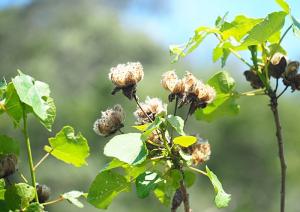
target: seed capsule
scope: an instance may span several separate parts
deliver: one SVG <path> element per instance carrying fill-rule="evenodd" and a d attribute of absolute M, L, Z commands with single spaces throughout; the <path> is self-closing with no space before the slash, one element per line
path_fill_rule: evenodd
<path fill-rule="evenodd" d="M 286 69 L 284 73 L 283 74 L 283 83 L 287 86 L 295 87 L 294 86 L 294 79 L 296 76 L 298 72 L 299 66 L 300 65 L 298 61 L 293 61 L 288 64 Z"/>
<path fill-rule="evenodd" d="M 5 178 L 11 175 L 17 170 L 17 166 L 18 160 L 16 156 L 12 154 L 11 155 L 7 155 L 2 157 L 0 160 L 0 178 Z"/>
<path fill-rule="evenodd" d="M 287 61 L 286 57 L 282 54 L 280 53 L 276 53 L 272 58 L 269 65 L 269 73 L 272 77 L 277 78 L 277 79 L 281 77 L 285 70 L 287 65 Z"/>
<path fill-rule="evenodd" d="M 49 187 L 45 185 L 36 185 L 36 188 L 38 196 L 39 202 L 42 203 L 46 202 L 49 198 L 51 193 L 51 191 Z"/>
<path fill-rule="evenodd" d="M 251 70 L 248 70 L 244 72 L 244 75 L 247 81 L 249 81 L 252 87 L 255 89 L 263 88 L 264 86 L 263 82 L 261 80 L 255 71 Z"/>

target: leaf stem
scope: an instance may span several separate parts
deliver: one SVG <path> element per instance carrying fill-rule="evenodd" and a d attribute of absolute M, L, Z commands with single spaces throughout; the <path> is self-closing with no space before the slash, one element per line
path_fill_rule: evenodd
<path fill-rule="evenodd" d="M 189 169 L 196 172 L 201 174 L 207 176 L 207 173 L 203 171 L 193 167 L 189 166 L 188 167 Z"/>
<path fill-rule="evenodd" d="M 60 197 L 54 200 L 43 203 L 41 204 L 44 206 L 53 204 L 63 201 L 64 199 L 61 195 Z"/>
<path fill-rule="evenodd" d="M 18 170 L 17 171 L 22 179 L 25 183 L 28 183 L 28 181 L 24 175 Z"/>
<path fill-rule="evenodd" d="M 46 153 L 40 160 L 33 168 L 34 172 L 40 164 L 45 160 L 47 159 L 53 149 L 51 151 Z"/>
<path fill-rule="evenodd" d="M 252 68 L 252 65 L 245 60 L 240 54 L 233 49 L 232 48 L 228 48 L 228 49 L 232 54 L 236 56 L 236 58 L 237 58 L 249 67 Z M 214 33 L 217 38 L 220 42 L 224 42 L 223 39 L 222 39 L 215 33 Z"/>
<path fill-rule="evenodd" d="M 34 187 L 35 191 L 35 199 L 38 204 L 39 202 L 37 192 L 35 188 L 36 188 L 36 180 L 34 171 L 33 162 L 32 154 L 31 149 L 30 140 L 28 135 L 27 122 L 27 116 L 24 105 L 23 106 L 23 133 L 26 144 L 28 157 L 28 161 L 31 175 L 32 186 Z"/>

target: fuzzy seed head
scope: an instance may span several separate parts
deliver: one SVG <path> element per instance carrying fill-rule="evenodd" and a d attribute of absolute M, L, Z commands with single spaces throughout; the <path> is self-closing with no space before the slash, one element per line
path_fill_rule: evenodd
<path fill-rule="evenodd" d="M 184 90 L 185 90 L 183 80 L 179 79 L 175 72 L 176 71 L 168 71 L 162 75 L 162 78 L 161 83 L 163 87 L 167 90 L 168 90 L 173 94 L 183 94 Z"/>
<path fill-rule="evenodd" d="M 143 112 L 138 106 L 137 109 L 134 113 L 134 115 L 136 118 L 137 119 L 136 124 L 140 125 L 142 124 L 149 123 L 148 117 L 144 114 L 146 113 L 149 117 L 151 117 L 153 120 L 157 115 L 166 113 L 167 111 L 167 105 L 162 103 L 162 101 L 158 98 L 153 98 L 147 97 L 145 101 L 145 102 L 140 103 L 141 106 L 143 110 Z"/>
<path fill-rule="evenodd" d="M 116 105 L 112 108 L 102 112 L 102 114 L 101 118 L 96 120 L 93 128 L 96 134 L 103 136 L 107 136 L 112 134 L 118 130 L 123 127 L 123 123 L 125 119 L 125 114 L 123 108 L 120 106 L 122 105 Z"/>
<path fill-rule="evenodd" d="M 205 161 L 209 160 L 211 154 L 211 150 L 210 145 L 207 141 L 200 141 L 192 146 L 192 156 L 193 164 L 196 165 L 204 163 Z"/>
<path fill-rule="evenodd" d="M 16 156 L 17 155 L 11 154 L 9 155 L 3 156 L 0 160 L 0 179 L 3 178 L 5 178 L 13 174 L 17 169 L 18 160 Z"/>
<path fill-rule="evenodd" d="M 120 64 L 115 67 L 113 67 L 110 69 L 109 78 L 118 88 L 124 88 L 130 86 L 136 85 L 138 82 L 142 80 L 144 76 L 143 67 L 141 63 L 137 62 L 129 62 L 126 64 Z"/>
<path fill-rule="evenodd" d="M 214 88 L 208 85 L 206 85 L 202 82 L 200 81 L 199 80 L 195 88 L 194 92 L 198 99 L 201 101 L 209 104 L 209 103 L 213 102 L 216 96 L 216 93 Z"/>
<path fill-rule="evenodd" d="M 194 90 L 198 83 L 198 79 L 190 72 L 187 71 L 183 79 L 182 78 L 185 89 L 185 92 L 189 93 L 194 91 Z"/>

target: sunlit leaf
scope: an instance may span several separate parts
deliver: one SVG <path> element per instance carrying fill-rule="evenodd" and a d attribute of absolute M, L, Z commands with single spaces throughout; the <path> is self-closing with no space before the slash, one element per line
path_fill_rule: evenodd
<path fill-rule="evenodd" d="M 101 172 L 117 168 L 121 167 L 127 163 L 124 163 L 124 162 L 117 159 L 118 158 L 113 158 L 113 160 L 107 164 L 106 165 L 102 170 L 101 168 Z"/>
<path fill-rule="evenodd" d="M 175 145 L 176 144 L 177 144 L 183 147 L 188 147 L 195 143 L 196 143 L 197 139 L 196 137 L 192 136 L 178 136 L 180 137 L 175 137 L 173 141 Z"/>
<path fill-rule="evenodd" d="M 25 208 L 24 212 L 44 212 L 44 206 L 41 204 L 34 202 L 36 203 L 32 203 L 27 207 Z"/>
<path fill-rule="evenodd" d="M 244 46 L 258 45 L 268 40 L 272 36 L 280 31 L 284 25 L 285 21 L 285 18 L 287 14 L 286 12 L 274 12 L 270 14 L 269 14 L 262 22 L 253 27 L 249 33 L 249 35 L 247 36 L 242 44 Z"/>
<path fill-rule="evenodd" d="M 118 135 L 113 138 L 105 145 L 104 149 L 104 153 L 105 155 L 110 157 L 114 157 L 126 163 L 131 164 L 139 164 L 143 162 L 146 158 L 147 154 L 147 150 L 145 146 L 145 145 L 141 139 L 141 134 L 139 133 L 130 133 L 126 134 Z"/>
<path fill-rule="evenodd" d="M 63 198 L 67 200 L 72 204 L 80 208 L 82 208 L 85 206 L 77 199 L 82 196 L 83 196 L 84 193 L 79 191 L 69 191 L 71 192 L 64 193 L 62 196 Z"/>
<path fill-rule="evenodd" d="M 90 186 L 87 198 L 88 202 L 98 208 L 102 209 L 106 209 L 111 203 L 114 198 L 121 192 L 127 191 L 129 190 L 130 184 L 126 179 L 125 177 L 117 173 L 110 171 L 105 171 L 100 173 L 99 173 L 95 179 Z"/>
<path fill-rule="evenodd" d="M 148 140 L 149 135 L 155 130 L 157 130 L 163 122 L 162 118 L 158 117 L 156 117 L 154 121 L 149 124 L 145 130 L 146 131 L 142 133 L 141 137 L 142 141 L 144 141 Z"/>
<path fill-rule="evenodd" d="M 4 179 L 0 179 L 0 201 L 3 200 L 4 200 L 4 195 L 6 190 L 5 187 L 5 180 Z"/>
<path fill-rule="evenodd" d="M 223 188 L 221 183 L 215 174 L 207 167 L 206 168 L 207 175 L 211 182 L 214 188 L 216 194 L 215 199 L 215 203 L 218 208 L 223 208 L 228 206 L 231 199 L 231 195 L 226 193 Z"/>
<path fill-rule="evenodd" d="M 89 153 L 89 148 L 87 140 L 84 138 L 80 132 L 79 132 L 76 136 L 73 128 L 69 126 L 65 126 L 54 138 L 49 138 L 49 140 L 50 146 L 45 146 L 44 149 L 52 155 L 58 159 L 70 164 L 75 165 L 73 166 L 79 167 L 83 165 L 87 165 L 86 158 L 88 157 Z"/>
<path fill-rule="evenodd" d="M 196 175 L 195 173 L 188 170 L 185 170 L 184 173 L 184 181 L 186 186 L 189 187 L 190 187 L 195 183 L 196 179 Z"/>
<path fill-rule="evenodd" d="M 18 124 L 22 118 L 23 116 L 23 109 L 18 95 L 12 83 L 9 83 L 6 90 L 6 97 L 4 103 L 5 110 L 10 117 Z"/>
<path fill-rule="evenodd" d="M 132 127 L 142 132 L 147 131 L 145 130 L 149 127 L 150 123 L 147 123 L 147 124 L 132 126 Z"/>
<path fill-rule="evenodd" d="M 293 25 L 293 30 L 296 35 L 300 36 L 300 21 L 298 21 L 294 16 L 290 16 L 292 17 Z"/>
<path fill-rule="evenodd" d="M 276 3 L 282 8 L 284 12 L 289 13 L 290 13 L 290 7 L 286 1 L 284 0 L 276 0 Z"/>

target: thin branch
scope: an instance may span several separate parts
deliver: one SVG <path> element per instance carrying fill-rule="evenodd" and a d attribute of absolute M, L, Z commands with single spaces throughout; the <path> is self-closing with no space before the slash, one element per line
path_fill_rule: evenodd
<path fill-rule="evenodd" d="M 53 149 L 52 150 L 44 155 L 40 160 L 33 168 L 34 172 L 40 164 L 45 160 L 47 159 L 47 158 L 50 154 Z"/>
<path fill-rule="evenodd" d="M 144 114 L 149 120 L 151 123 L 153 121 L 151 117 L 147 114 L 141 106 L 139 102 L 138 97 L 135 95 L 133 96 L 135 101 L 136 101 L 136 103 L 141 110 Z"/>
<path fill-rule="evenodd" d="M 189 200 L 189 195 L 186 189 L 186 185 L 185 187 L 184 182 L 182 179 L 180 182 L 180 188 L 182 193 L 184 206 L 184 211 L 187 212 L 191 212 L 191 210 Z"/>
<path fill-rule="evenodd" d="M 201 174 L 207 176 L 207 173 L 203 171 L 193 167 L 189 166 L 188 168 L 191 170 Z"/>
<path fill-rule="evenodd" d="M 22 179 L 25 183 L 28 183 L 28 181 L 24 175 L 18 170 L 17 171 Z"/>
<path fill-rule="evenodd" d="M 126 134 L 120 129 L 117 130 L 122 134 Z"/>
<path fill-rule="evenodd" d="M 279 114 L 278 109 L 278 105 L 277 101 L 278 97 L 271 97 L 271 109 L 273 114 L 276 130 L 276 134 L 278 146 L 278 153 L 280 161 L 281 171 L 281 180 L 280 199 L 280 212 L 284 212 L 285 210 L 285 190 L 286 176 L 286 172 L 287 166 L 285 160 L 284 149 L 284 145 L 282 135 L 282 130 L 280 122 Z"/>
<path fill-rule="evenodd" d="M 284 89 L 276 98 L 279 99 L 279 97 L 283 95 L 287 89 L 288 87 L 287 85 Z"/>
<path fill-rule="evenodd" d="M 279 83 L 279 79 L 277 77 L 276 79 L 276 83 L 274 91 L 274 93 L 276 93 L 278 88 Z"/>
<path fill-rule="evenodd" d="M 178 103 L 178 99 L 179 101 L 177 94 L 175 100 L 175 102 L 174 113 L 173 113 L 175 117 L 177 113 Z M 171 143 L 173 139 L 174 129 L 175 128 L 171 128 Z"/>

